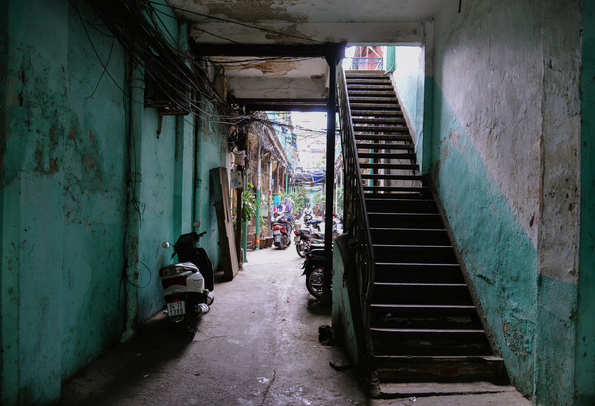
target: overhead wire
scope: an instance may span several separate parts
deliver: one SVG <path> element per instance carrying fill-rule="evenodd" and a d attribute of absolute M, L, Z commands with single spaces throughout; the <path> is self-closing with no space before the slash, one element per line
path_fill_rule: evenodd
<path fill-rule="evenodd" d="M 261 27 L 243 22 L 215 16 L 199 12 L 185 8 L 170 5 L 171 9 L 198 16 L 205 18 L 219 21 L 237 25 L 256 30 L 275 34 L 281 36 L 313 42 L 318 43 L 324 43 L 324 41 L 317 40 L 309 37 L 292 34 L 281 31 L 271 29 L 267 28 Z M 156 3 L 155 1 L 147 0 L 146 3 Z"/>

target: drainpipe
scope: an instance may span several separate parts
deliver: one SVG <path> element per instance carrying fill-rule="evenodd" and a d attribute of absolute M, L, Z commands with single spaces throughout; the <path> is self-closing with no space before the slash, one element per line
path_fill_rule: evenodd
<path fill-rule="evenodd" d="M 134 336 L 138 315 L 138 283 L 140 270 L 139 265 L 139 248 L 141 219 L 137 204 L 140 200 L 140 192 L 142 181 L 140 170 L 141 166 L 141 151 L 144 103 L 144 89 L 145 85 L 143 73 L 138 65 L 133 62 L 131 72 L 131 86 L 129 129 L 129 140 L 128 151 L 129 161 L 128 206 L 127 247 L 126 282 L 126 318 L 125 327 L 120 339 L 121 342 L 126 342 Z"/>
<path fill-rule="evenodd" d="M 260 242 L 259 238 L 260 234 L 261 210 L 261 160 L 262 162 L 260 140 L 258 137 L 257 152 L 257 168 L 256 191 L 256 202 L 257 206 L 256 209 L 255 232 L 255 250 L 259 249 Z"/>

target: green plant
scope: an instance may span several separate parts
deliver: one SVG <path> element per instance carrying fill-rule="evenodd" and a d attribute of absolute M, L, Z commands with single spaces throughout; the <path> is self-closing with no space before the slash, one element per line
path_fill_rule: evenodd
<path fill-rule="evenodd" d="M 253 191 L 254 186 L 250 183 L 248 183 L 247 188 L 242 191 L 242 222 L 246 223 L 256 216 L 257 209 L 256 196 L 254 190 Z M 238 204 L 234 204 L 232 213 L 235 219 L 237 217 L 237 205 Z M 235 197 L 231 199 L 235 203 L 236 201 Z"/>

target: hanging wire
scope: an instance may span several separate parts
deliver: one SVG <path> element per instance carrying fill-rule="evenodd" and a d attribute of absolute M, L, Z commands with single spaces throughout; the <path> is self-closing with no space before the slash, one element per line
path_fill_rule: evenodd
<path fill-rule="evenodd" d="M 322 41 L 303 36 L 288 33 L 281 31 L 261 27 L 243 22 L 210 15 L 198 12 L 188 9 L 180 7 L 174 6 L 170 6 L 172 10 L 173 10 L 193 15 L 199 16 L 204 18 L 223 22 L 237 25 L 263 32 L 268 33 L 272 33 L 280 36 L 303 40 L 305 41 L 319 43 L 325 43 Z M 147 3 L 160 4 L 154 1 L 147 0 Z"/>

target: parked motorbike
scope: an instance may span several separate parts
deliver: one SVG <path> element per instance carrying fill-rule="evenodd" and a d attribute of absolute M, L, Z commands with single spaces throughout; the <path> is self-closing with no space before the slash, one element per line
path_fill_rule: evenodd
<path fill-rule="evenodd" d="M 210 306 L 214 300 L 214 276 L 212 264 L 205 250 L 196 245 L 206 232 L 199 233 L 193 232 L 181 235 L 173 246 L 174 251 L 171 257 L 178 256 L 178 262 L 162 267 L 159 272 L 166 302 L 166 308 L 165 312 L 174 323 L 181 327 L 191 340 L 196 333 L 198 322 L 202 316 L 210 310 Z M 166 241 L 161 245 L 166 249 L 173 245 Z M 200 222 L 196 222 L 192 224 L 196 228 L 200 227 Z"/>
<path fill-rule="evenodd" d="M 305 259 L 303 266 L 304 271 L 302 275 L 306 275 L 306 286 L 310 294 L 319 299 L 322 294 L 323 285 L 324 263 L 324 245 L 320 244 L 311 244 L 305 251 Z"/>
<path fill-rule="evenodd" d="M 320 231 L 320 223 L 322 223 L 324 221 L 320 219 L 315 219 L 309 218 L 311 219 L 304 219 L 304 225 L 309 228 L 319 231 Z"/>
<path fill-rule="evenodd" d="M 313 232 L 308 229 L 297 229 L 293 231 L 295 235 L 294 240 L 297 252 L 300 257 L 304 258 L 307 248 L 313 243 L 323 243 L 323 234 L 317 232 Z"/>
<path fill-rule="evenodd" d="M 280 249 L 284 249 L 291 245 L 291 238 L 290 236 L 294 226 L 293 217 L 283 214 L 276 217 L 272 225 L 273 235 L 273 242 L 275 246 Z"/>

